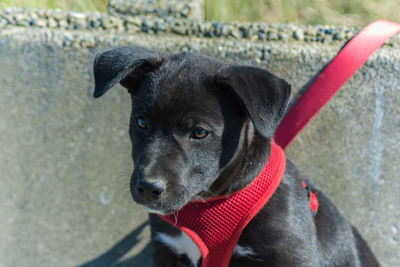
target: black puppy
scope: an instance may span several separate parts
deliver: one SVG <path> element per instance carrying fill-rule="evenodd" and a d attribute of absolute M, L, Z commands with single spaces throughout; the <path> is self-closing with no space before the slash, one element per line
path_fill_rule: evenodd
<path fill-rule="evenodd" d="M 155 266 L 196 266 L 201 259 L 200 251 L 188 236 L 159 218 L 157 214 L 169 214 L 179 210 L 190 201 L 222 195 L 227 195 L 247 186 L 261 171 L 270 154 L 272 136 L 285 111 L 290 93 L 290 85 L 263 69 L 246 66 L 228 65 L 209 57 L 192 53 L 164 54 L 137 47 L 124 47 L 106 51 L 97 55 L 94 64 L 95 89 L 94 97 L 100 97 L 118 82 L 128 89 L 132 100 L 132 110 L 129 133 L 132 141 L 132 157 L 135 165 L 130 184 L 131 193 L 134 200 L 149 211 L 154 248 L 153 262 Z M 316 187 L 301 174 L 288 159 L 282 182 L 269 201 L 246 227 L 239 239 L 230 262 L 231 266 L 379 266 L 373 254 L 358 232 L 340 213 L 324 194 L 318 190 L 319 209 L 316 215 L 312 212 L 308 193 L 301 183 L 305 180 L 312 191 L 317 191 Z"/>

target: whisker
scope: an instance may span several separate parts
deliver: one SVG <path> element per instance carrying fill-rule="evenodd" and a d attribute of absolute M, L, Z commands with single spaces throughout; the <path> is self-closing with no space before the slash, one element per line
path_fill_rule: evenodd
<path fill-rule="evenodd" d="M 180 211 L 177 211 L 172 214 L 174 214 L 175 224 L 176 225 L 178 221 L 178 212 Z"/>
<path fill-rule="evenodd" d="M 130 153 L 125 151 L 112 151 L 108 150 L 110 151 L 105 151 L 111 154 L 119 154 L 126 155 L 130 155 Z"/>
<path fill-rule="evenodd" d="M 123 121 L 114 117 L 114 118 L 110 116 L 106 116 L 105 119 L 105 120 L 115 122 L 117 122 L 125 126 L 128 126 L 129 128 L 129 119 L 126 120 L 128 121 Z"/>
<path fill-rule="evenodd" d="M 195 197 L 202 202 L 204 203 L 208 203 L 203 197 L 199 196 Z"/>

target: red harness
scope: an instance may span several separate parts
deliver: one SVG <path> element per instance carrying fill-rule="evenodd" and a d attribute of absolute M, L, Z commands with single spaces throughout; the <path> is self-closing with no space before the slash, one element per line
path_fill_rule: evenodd
<path fill-rule="evenodd" d="M 276 144 L 272 142 L 271 154 L 268 161 L 261 172 L 253 182 L 243 189 L 226 197 L 219 197 L 202 202 L 198 201 L 189 203 L 175 214 L 160 217 L 189 235 L 198 246 L 202 254 L 202 267 L 211 266 L 221 267 L 228 266 L 233 251 L 242 232 L 245 227 L 257 213 L 268 201 L 280 183 L 286 166 L 286 160 L 283 150 Z"/>

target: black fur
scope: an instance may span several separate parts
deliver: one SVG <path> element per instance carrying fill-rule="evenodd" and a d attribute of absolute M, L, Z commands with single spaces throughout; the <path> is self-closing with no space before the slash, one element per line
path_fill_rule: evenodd
<path fill-rule="evenodd" d="M 192 53 L 164 54 L 137 47 L 125 47 L 105 51 L 97 56 L 94 63 L 95 89 L 94 96 L 98 97 L 104 94 L 115 84 L 119 82 L 130 91 L 132 102 L 132 112 L 129 132 L 132 143 L 132 156 L 135 166 L 131 179 L 131 192 L 134 200 L 148 209 L 161 214 L 168 214 L 181 208 L 191 200 L 231 193 L 248 185 L 260 171 L 269 157 L 271 138 L 284 113 L 290 93 L 290 85 L 265 70 L 253 67 L 228 65 L 209 57 Z M 270 200 L 247 226 L 239 240 L 238 245 L 251 247 L 257 254 L 253 257 L 240 257 L 234 254 L 229 266 L 378 266 L 377 261 L 365 242 L 354 228 L 344 218 L 332 203 L 288 160 L 283 180 Z M 177 255 L 155 240 L 153 261 L 155 266 L 191 266 L 187 257 Z M 163 232 L 177 236 L 180 231 L 150 213 L 152 234 Z M 318 192 L 319 212 L 314 216 L 310 208 L 307 192 L 301 184 L 305 179 L 313 192 Z M 198 139 L 193 132 L 200 128 L 209 132 L 205 138 Z M 138 117 L 146 127 L 138 127 Z"/>

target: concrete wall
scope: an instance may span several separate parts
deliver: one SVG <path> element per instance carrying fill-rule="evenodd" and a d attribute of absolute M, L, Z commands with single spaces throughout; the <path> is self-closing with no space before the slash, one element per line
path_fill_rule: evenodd
<path fill-rule="evenodd" d="M 133 166 L 129 158 L 130 143 L 127 135 L 130 106 L 127 92 L 121 87 L 116 88 L 104 97 L 97 100 L 90 98 L 93 85 L 91 67 L 95 51 L 122 45 L 135 44 L 175 52 L 185 50 L 197 51 L 225 59 L 264 67 L 289 81 L 297 91 L 333 56 L 356 29 L 283 25 L 218 24 L 235 32 L 237 28 L 241 35 L 229 34 L 218 37 L 214 30 L 220 26 L 207 22 L 197 22 L 205 27 L 196 34 L 190 34 L 193 24 L 183 23 L 184 32 L 165 31 L 156 33 L 139 27 L 134 30 L 126 27 L 120 31 L 115 28 L 89 29 L 90 23 L 86 27 L 49 27 L 48 16 L 44 27 L 18 27 L 8 21 L 0 28 L 0 227 L 0 266 L 146 266 L 149 262 L 147 214 L 131 200 L 128 185 Z M 400 266 L 400 193 L 399 167 L 400 163 L 400 75 L 400 47 L 396 38 L 375 53 L 294 142 L 286 152 L 309 177 L 324 190 L 368 241 L 384 266 Z M 260 28 L 267 29 L 265 36 L 257 40 L 250 34 Z M 88 14 L 82 18 L 94 16 L 107 20 L 110 16 L 103 14 Z M 269 40 L 270 33 L 276 32 L 277 38 Z M 343 38 L 333 37 L 336 33 L 344 33 Z M 207 34 L 207 27 L 212 27 L 213 35 Z M 152 17 L 140 18 L 151 22 Z M 8 17 L 15 17 L 10 10 Z"/>

